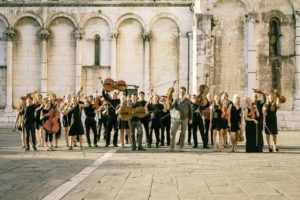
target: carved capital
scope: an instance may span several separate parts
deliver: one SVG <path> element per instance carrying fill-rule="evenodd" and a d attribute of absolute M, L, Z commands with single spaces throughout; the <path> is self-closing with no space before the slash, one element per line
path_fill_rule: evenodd
<path fill-rule="evenodd" d="M 142 34 L 143 40 L 148 41 L 150 41 L 151 35 L 151 33 L 149 32 L 145 32 Z"/>
<path fill-rule="evenodd" d="M 85 34 L 84 30 L 80 29 L 76 29 L 74 33 L 75 38 L 79 40 L 82 40 L 84 35 L 85 35 Z"/>
<path fill-rule="evenodd" d="M 246 19 L 246 22 L 250 22 L 253 23 L 257 21 L 258 21 L 258 13 L 256 12 L 249 12 L 249 13 L 245 15 Z"/>
<path fill-rule="evenodd" d="M 112 39 L 116 39 L 118 37 L 119 33 L 115 31 L 116 32 L 111 32 L 110 36 L 111 36 Z"/>
<path fill-rule="evenodd" d="M 48 40 L 48 39 L 50 35 L 49 31 L 46 29 L 42 29 L 40 32 L 40 36 L 41 40 Z"/>
<path fill-rule="evenodd" d="M 5 33 L 6 40 L 11 41 L 13 41 L 16 37 L 16 32 L 11 28 L 9 28 Z"/>

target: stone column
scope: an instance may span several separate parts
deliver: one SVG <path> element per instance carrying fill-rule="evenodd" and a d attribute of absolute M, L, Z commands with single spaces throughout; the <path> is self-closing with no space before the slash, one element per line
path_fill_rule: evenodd
<path fill-rule="evenodd" d="M 186 34 L 188 38 L 188 50 L 187 54 L 188 64 L 188 73 L 187 77 L 188 85 L 187 89 L 189 93 L 193 93 L 192 80 L 192 74 L 193 64 L 192 60 L 193 61 L 192 57 L 193 47 L 193 33 L 191 32 L 187 32 Z"/>
<path fill-rule="evenodd" d="M 255 21 L 257 17 L 257 13 L 251 12 L 253 13 L 249 13 L 246 15 L 247 31 L 247 82 L 248 80 L 247 87 L 247 96 L 250 98 L 253 92 L 252 88 L 257 88 L 258 84 L 257 83 L 257 66 L 256 68 L 257 63 L 256 56 L 257 56 L 255 40 Z"/>
<path fill-rule="evenodd" d="M 294 110 L 299 111 L 300 111 L 300 11 L 296 11 L 296 16 L 295 14 L 296 20 L 296 29 L 295 38 L 296 36 L 295 43 L 296 59 L 295 76 L 295 97 L 294 106 Z"/>
<path fill-rule="evenodd" d="M 143 32 L 144 48 L 144 81 L 142 90 L 144 90 L 149 89 L 150 85 L 150 53 L 150 32 L 145 32 L 144 34 Z"/>
<path fill-rule="evenodd" d="M 83 30 L 79 29 L 77 29 L 76 31 L 75 29 L 74 35 L 76 39 L 76 92 L 80 89 L 81 85 L 81 80 L 82 62 L 82 56 L 81 45 L 83 37 L 85 33 Z"/>
<path fill-rule="evenodd" d="M 211 23 L 212 15 L 210 14 L 201 14 L 199 13 L 194 15 L 194 20 L 195 24 L 193 28 L 193 56 L 192 77 L 192 84 L 193 92 L 196 92 L 200 84 L 204 84 L 206 75 L 209 71 L 209 69 L 207 69 L 208 62 L 206 52 L 206 45 L 207 41 L 210 41 L 211 35 Z"/>
<path fill-rule="evenodd" d="M 116 80 L 117 76 L 117 65 L 116 67 L 117 59 L 117 41 L 118 33 L 116 32 L 112 32 L 111 35 L 111 40 L 112 38 L 111 45 L 111 78 L 115 80 Z"/>
<path fill-rule="evenodd" d="M 16 34 L 13 29 L 9 28 L 5 33 L 7 41 L 7 74 L 6 97 L 6 110 L 8 110 L 8 111 L 13 109 L 13 90 L 12 92 L 13 86 L 13 42 L 15 38 Z"/>
<path fill-rule="evenodd" d="M 178 54 L 179 70 L 179 74 L 178 78 L 179 78 L 178 84 L 179 82 L 179 87 L 182 86 L 186 87 L 187 91 L 188 92 L 189 92 L 188 79 L 188 72 L 189 74 L 188 65 L 188 37 L 185 33 L 179 34 L 179 32 L 177 36 L 178 44 Z M 175 78 L 174 80 L 176 80 Z"/>
<path fill-rule="evenodd" d="M 48 89 L 47 84 L 48 76 L 48 58 L 47 47 L 47 43 L 49 36 L 50 35 L 48 30 L 46 29 L 42 29 L 40 33 L 41 42 L 42 42 L 41 60 L 41 94 L 44 95 L 47 93 Z"/>

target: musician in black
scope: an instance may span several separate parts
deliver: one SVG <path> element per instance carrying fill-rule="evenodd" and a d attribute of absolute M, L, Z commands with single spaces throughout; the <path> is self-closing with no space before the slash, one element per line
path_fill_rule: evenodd
<path fill-rule="evenodd" d="M 157 95 L 154 95 L 151 102 L 147 105 L 147 109 L 150 114 L 151 118 L 151 129 L 149 139 L 149 146 L 151 149 L 152 139 L 152 134 L 153 130 L 155 132 L 156 140 L 156 147 L 159 148 L 160 138 L 159 139 L 159 134 L 161 126 L 161 113 L 164 108 L 164 106 L 163 105 L 159 103 Z"/>
<path fill-rule="evenodd" d="M 151 116 L 147 115 L 145 117 L 140 119 L 141 122 L 145 130 L 146 140 L 146 141 L 148 144 L 149 147 L 149 139 L 150 135 L 149 130 L 149 123 L 150 117 Z M 142 90 L 140 93 L 139 91 L 139 97 L 138 101 L 141 106 L 146 107 L 147 101 L 145 99 L 145 94 Z"/>
<path fill-rule="evenodd" d="M 198 103 L 198 98 L 196 95 L 192 95 L 191 100 L 192 104 L 193 116 L 192 128 L 193 132 L 193 136 L 194 144 L 193 148 L 197 148 L 198 146 L 197 130 L 199 129 L 202 141 L 203 147 L 204 148 L 208 148 L 208 134 L 205 134 L 204 127 L 203 119 L 202 115 L 202 111 L 209 107 L 209 104 L 202 106 Z M 206 98 L 205 96 L 204 98 Z"/>
<path fill-rule="evenodd" d="M 165 96 L 162 96 L 160 100 L 162 105 L 164 106 L 164 108 L 161 113 L 161 146 L 164 146 L 165 142 L 165 130 L 166 132 L 166 138 L 167 142 L 166 143 L 168 147 L 170 144 L 170 134 L 171 122 L 170 105 L 169 101 L 167 100 Z"/>
<path fill-rule="evenodd" d="M 258 120 L 257 118 L 258 124 L 258 152 L 263 152 L 264 141 L 263 140 L 263 106 L 266 102 L 266 95 L 264 93 L 260 93 L 262 94 L 262 99 L 259 99 L 259 93 L 255 92 L 254 93 L 252 97 L 253 102 L 255 106 L 256 106 L 259 113 Z"/>
<path fill-rule="evenodd" d="M 104 134 L 103 139 L 106 140 L 106 136 L 107 122 L 108 115 L 107 112 L 108 106 L 106 102 L 103 102 L 103 103 L 100 107 L 97 112 L 98 120 L 98 142 L 100 139 L 101 134 L 102 130 L 102 126 L 104 129 Z"/>
<path fill-rule="evenodd" d="M 112 96 L 111 96 L 104 91 L 106 90 L 102 90 L 102 95 L 105 100 L 108 104 L 108 117 L 107 121 L 106 138 L 106 143 L 105 147 L 108 147 L 110 144 L 111 136 L 111 132 L 113 128 L 114 130 L 113 143 L 114 147 L 118 147 L 117 143 L 118 141 L 118 124 L 116 110 L 117 105 L 121 104 L 120 103 L 120 99 L 117 98 L 118 96 L 117 92 L 115 91 L 112 92 Z"/>
<path fill-rule="evenodd" d="M 34 103 L 33 105 L 33 99 L 32 97 L 28 97 L 27 102 L 27 104 L 24 111 L 24 121 L 26 133 L 26 150 L 27 152 L 30 148 L 29 143 L 30 138 L 30 134 L 32 139 L 33 148 L 36 152 L 37 148 L 36 147 L 36 142 L 35 125 L 35 111 L 36 107 Z"/>
<path fill-rule="evenodd" d="M 87 104 L 84 108 L 84 110 L 86 117 L 85 122 L 86 132 L 86 136 L 89 148 L 90 147 L 91 147 L 90 133 L 90 129 L 92 129 L 94 135 L 93 142 L 95 147 L 98 147 L 97 142 L 97 130 L 96 123 L 97 125 L 95 118 L 96 115 L 94 106 L 93 101 L 93 97 L 94 96 L 90 95 L 87 100 Z"/>
<path fill-rule="evenodd" d="M 40 117 L 41 122 L 42 120 L 43 126 L 49 119 L 50 103 L 50 102 L 47 98 L 44 102 L 44 106 L 42 110 L 41 109 Z M 53 149 L 53 144 L 52 142 L 53 138 L 53 134 L 48 131 L 47 129 L 43 128 L 45 132 L 45 140 L 47 148 L 48 151 L 52 151 Z"/>

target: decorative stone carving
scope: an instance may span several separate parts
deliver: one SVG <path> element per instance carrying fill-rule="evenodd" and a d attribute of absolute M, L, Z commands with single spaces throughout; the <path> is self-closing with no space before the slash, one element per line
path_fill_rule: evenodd
<path fill-rule="evenodd" d="M 75 38 L 79 40 L 82 40 L 84 35 L 85 35 L 85 34 L 84 30 L 80 29 L 76 29 L 74 33 Z"/>
<path fill-rule="evenodd" d="M 15 39 L 16 35 L 16 33 L 13 29 L 9 28 L 5 33 L 6 40 L 11 41 L 13 41 Z"/>
<path fill-rule="evenodd" d="M 258 22 L 258 13 L 256 12 L 249 12 L 249 13 L 245 15 L 246 19 L 246 22 L 250 22 L 253 23 Z"/>
<path fill-rule="evenodd" d="M 142 35 L 144 41 L 150 41 L 151 35 L 151 33 L 149 32 L 144 32 Z"/>
<path fill-rule="evenodd" d="M 49 31 L 46 29 L 42 29 L 40 32 L 40 36 L 41 40 L 48 40 L 50 35 Z"/>
<path fill-rule="evenodd" d="M 117 32 L 111 32 L 111 35 L 110 35 L 112 39 L 116 39 L 118 37 L 119 33 Z"/>

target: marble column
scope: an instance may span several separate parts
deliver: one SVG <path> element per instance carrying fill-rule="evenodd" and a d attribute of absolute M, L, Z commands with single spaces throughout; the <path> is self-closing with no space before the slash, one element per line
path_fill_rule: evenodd
<path fill-rule="evenodd" d="M 295 14 L 296 20 L 295 41 L 296 60 L 295 75 L 295 93 L 294 106 L 294 110 L 299 111 L 300 111 L 300 11 L 296 11 L 296 16 Z"/>
<path fill-rule="evenodd" d="M 253 92 L 252 88 L 258 88 L 257 79 L 257 64 L 256 55 L 257 57 L 255 38 L 255 22 L 257 17 L 257 13 L 251 12 L 253 13 L 249 13 L 246 15 L 247 31 L 247 82 L 247 97 L 251 97 Z"/>
<path fill-rule="evenodd" d="M 115 80 L 117 79 L 117 65 L 116 67 L 117 61 L 117 41 L 118 33 L 116 32 L 112 32 L 111 35 L 111 40 L 112 38 L 111 45 L 111 78 Z"/>
<path fill-rule="evenodd" d="M 74 35 L 76 39 L 76 72 L 76 92 L 79 91 L 79 90 L 81 86 L 81 81 L 82 63 L 82 52 L 81 48 L 82 44 L 82 40 L 85 33 L 83 30 L 79 29 L 77 29 L 76 31 L 75 29 Z"/>
<path fill-rule="evenodd" d="M 189 87 L 188 72 L 189 74 L 188 65 L 188 41 L 189 37 L 185 34 L 187 33 L 181 33 L 183 34 L 178 34 L 177 38 L 178 42 L 178 55 L 179 73 L 178 80 L 179 78 L 178 84 L 179 82 L 179 87 L 182 86 L 186 87 L 188 93 L 189 91 Z"/>
<path fill-rule="evenodd" d="M 144 90 L 149 89 L 150 85 L 150 52 L 150 32 L 145 32 L 144 34 L 143 32 L 144 48 L 144 79 L 143 88 L 140 89 L 144 91 L 146 91 Z"/>
<path fill-rule="evenodd" d="M 48 74 L 48 56 L 47 47 L 47 43 L 49 36 L 50 35 L 48 30 L 46 29 L 42 29 L 40 33 L 41 43 L 42 43 L 41 58 L 41 94 L 44 95 L 46 94 L 48 90 L 47 86 Z"/>
<path fill-rule="evenodd" d="M 16 36 L 16 34 L 13 29 L 9 28 L 5 33 L 5 34 L 7 41 L 7 75 L 6 94 L 6 110 L 12 110 L 13 108 L 13 42 Z"/>

